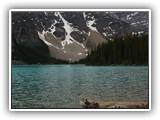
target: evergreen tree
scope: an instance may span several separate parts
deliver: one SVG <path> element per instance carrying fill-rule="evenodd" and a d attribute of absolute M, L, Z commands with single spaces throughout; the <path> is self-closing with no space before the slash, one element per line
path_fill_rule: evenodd
<path fill-rule="evenodd" d="M 117 37 L 113 40 L 111 41 L 109 40 L 105 43 L 98 45 L 88 56 L 85 61 L 86 64 L 91 65 L 147 65 L 148 63 L 148 35 L 137 35 L 139 34 L 133 35 L 129 34 L 124 37 L 119 38 Z"/>

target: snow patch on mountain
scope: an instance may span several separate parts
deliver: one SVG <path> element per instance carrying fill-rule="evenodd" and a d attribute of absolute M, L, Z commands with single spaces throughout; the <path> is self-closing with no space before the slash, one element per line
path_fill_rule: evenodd
<path fill-rule="evenodd" d="M 131 13 L 131 16 L 134 16 L 139 13 L 137 12 L 133 13 Z"/>
<path fill-rule="evenodd" d="M 52 44 L 45 40 L 45 36 L 43 35 L 45 35 L 45 31 L 41 31 L 43 32 L 41 33 L 38 31 L 39 38 L 42 40 L 43 40 L 44 43 L 49 46 L 54 46 Z"/>
<path fill-rule="evenodd" d="M 70 35 L 70 34 L 73 30 L 73 29 L 70 25 L 62 16 L 58 11 L 59 18 L 60 17 L 61 18 L 64 24 L 63 28 L 65 29 L 67 34 L 64 41 L 61 42 L 62 46 L 66 46 L 64 45 L 69 44 L 73 43 L 73 39 Z"/>
<path fill-rule="evenodd" d="M 42 31 L 42 32 L 41 34 L 38 30 L 38 35 L 41 40 L 49 47 L 53 47 L 57 49 L 58 50 L 63 51 L 61 52 L 68 53 L 66 51 L 61 49 L 57 46 L 53 45 L 53 44 L 46 40 L 47 34 L 48 33 L 50 32 L 46 31 Z"/>
<path fill-rule="evenodd" d="M 76 54 L 78 55 L 82 55 L 82 53 L 80 52 L 78 53 Z"/>
<path fill-rule="evenodd" d="M 87 16 L 84 11 L 83 14 L 84 20 L 86 20 L 86 16 Z"/>
<path fill-rule="evenodd" d="M 127 15 L 127 20 L 129 20 L 133 18 L 129 15 Z"/>
<path fill-rule="evenodd" d="M 57 18 L 58 16 L 58 12 L 54 12 L 54 14 Z"/>
<path fill-rule="evenodd" d="M 131 25 L 136 25 L 138 23 L 131 23 Z"/>
<path fill-rule="evenodd" d="M 49 14 L 46 12 L 43 13 L 47 16 Z"/>
<path fill-rule="evenodd" d="M 144 33 L 144 31 L 139 31 L 138 33 L 139 35 Z"/>
<path fill-rule="evenodd" d="M 67 44 L 68 46 L 68 44 L 72 44 L 74 42 L 80 45 L 84 48 L 85 48 L 84 45 L 78 42 L 74 39 L 72 38 L 70 34 L 72 33 L 70 32 L 77 31 L 79 30 L 76 28 L 74 28 L 70 26 L 71 24 L 66 21 L 58 11 L 59 18 L 60 17 L 61 18 L 64 24 L 63 28 L 64 28 L 67 34 L 66 33 L 65 40 L 61 42 L 61 43 L 63 47 Z"/>
<path fill-rule="evenodd" d="M 135 13 L 132 13 L 128 15 L 127 16 L 127 20 L 133 19 L 131 18 L 138 14 L 138 12 L 133 12 Z"/>
<path fill-rule="evenodd" d="M 72 27 L 72 23 L 70 23 L 66 20 L 64 18 L 61 14 L 62 13 L 57 12 L 58 16 L 59 16 L 59 20 L 58 21 L 56 20 L 50 21 L 53 23 L 45 31 L 44 27 L 43 22 L 40 22 L 41 25 L 43 30 L 41 31 L 43 32 L 38 31 L 38 35 L 41 40 L 48 46 L 50 53 L 51 56 L 56 58 L 59 59 L 68 61 L 72 62 L 77 61 L 86 57 L 87 52 L 88 54 L 88 49 L 81 43 L 77 41 L 70 35 L 73 31 L 77 31 L 81 32 L 76 28 Z M 62 27 L 64 28 L 66 34 L 64 35 L 65 39 L 62 41 L 53 34 L 56 30 L 57 29 L 58 29 L 55 25 L 56 23 L 60 23 L 60 21 L 64 23 Z M 85 32 L 84 30 L 83 32 Z"/>
<path fill-rule="evenodd" d="M 110 25 L 114 22 L 109 22 L 108 25 Z"/>
<path fill-rule="evenodd" d="M 101 33 L 105 36 L 107 36 L 106 33 Z"/>
<path fill-rule="evenodd" d="M 96 27 L 91 26 L 95 23 L 96 20 L 94 19 L 92 20 L 88 20 L 86 23 L 87 26 L 92 30 L 98 32 L 96 28 Z"/>

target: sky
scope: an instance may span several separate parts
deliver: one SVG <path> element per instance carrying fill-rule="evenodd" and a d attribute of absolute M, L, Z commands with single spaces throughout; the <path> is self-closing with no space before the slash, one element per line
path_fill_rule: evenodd
<path fill-rule="evenodd" d="M 159 84 L 160 86 L 160 79 L 159 81 L 160 76 L 159 72 L 160 64 L 160 53 L 159 55 L 160 47 L 159 31 L 160 23 L 160 18 L 159 14 L 160 10 L 160 0 L 131 0 L 133 1 L 125 0 L 112 0 L 108 1 L 104 0 L 82 0 L 78 1 L 74 0 L 59 0 L 55 1 L 51 0 L 46 0 L 42 1 L 38 0 L 27 0 L 23 1 L 17 0 L 5 0 L 1 1 L 0 14 L 0 27 L 1 25 L 0 34 L 1 39 L 0 48 L 0 67 L 1 65 L 0 72 L 0 119 L 13 120 L 29 120 L 36 119 L 40 120 L 49 119 L 67 119 L 71 120 L 80 119 L 80 120 L 85 119 L 90 119 L 95 120 L 99 119 L 104 120 L 102 119 L 119 120 L 146 120 L 155 119 L 159 118 L 160 104 L 160 97 L 159 93 L 160 89 Z M 95 9 L 96 8 L 113 9 L 118 8 L 116 9 L 125 8 L 129 9 L 138 8 L 151 9 L 152 13 L 152 25 L 151 23 L 152 35 L 151 43 L 152 51 L 152 66 L 150 66 L 152 74 L 151 78 L 152 96 L 152 107 L 150 112 L 10 112 L 9 109 L 9 72 L 9 16 L 9 9 L 14 8 L 16 9 L 21 8 L 36 8 L 40 9 L 45 8 L 56 9 L 60 8 L 64 9 L 65 8 L 71 8 L 75 9 L 80 8 L 91 8 Z"/>

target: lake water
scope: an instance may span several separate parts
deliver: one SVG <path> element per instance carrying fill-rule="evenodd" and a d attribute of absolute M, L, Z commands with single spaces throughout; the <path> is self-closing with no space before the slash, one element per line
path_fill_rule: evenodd
<path fill-rule="evenodd" d="M 11 85 L 12 93 L 11 91 L 12 97 L 11 95 L 12 103 L 12 108 L 82 108 L 79 103 L 80 100 L 84 98 L 89 98 L 98 101 L 143 101 L 148 100 L 149 79 L 148 75 L 148 67 L 146 66 L 103 66 L 96 66 L 74 65 L 34 65 L 20 66 L 12 65 L 12 80 Z"/>

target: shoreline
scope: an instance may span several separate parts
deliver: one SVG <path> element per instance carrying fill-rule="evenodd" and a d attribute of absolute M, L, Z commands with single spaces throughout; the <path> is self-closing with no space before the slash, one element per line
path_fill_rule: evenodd
<path fill-rule="evenodd" d="M 123 108 L 128 109 L 149 109 L 149 103 L 148 101 L 138 102 L 108 102 L 100 101 L 96 101 L 89 99 L 82 99 L 82 101 L 79 101 L 81 106 L 85 108 L 93 108 L 98 109 L 96 108 L 105 109 L 125 109 Z"/>
<path fill-rule="evenodd" d="M 11 67 L 16 66 L 62 66 L 60 65 L 67 66 L 80 66 L 93 67 L 150 67 L 148 66 L 143 65 L 139 66 L 130 66 L 132 65 L 124 66 L 117 65 L 111 66 L 112 65 L 106 66 L 90 66 L 83 64 L 12 64 Z"/>
<path fill-rule="evenodd" d="M 96 67 L 107 66 L 116 66 L 114 67 L 123 66 L 127 66 L 125 67 L 129 66 L 128 67 L 132 66 L 135 67 L 133 66 L 138 67 L 148 67 L 148 65 L 124 65 L 120 64 L 114 65 L 90 65 L 79 63 L 73 64 L 75 63 L 65 64 L 60 64 L 62 63 L 56 64 L 39 64 L 41 63 L 35 64 L 28 64 L 24 62 L 20 61 L 16 61 L 14 60 L 10 62 L 12 63 L 11 66 L 36 66 L 34 65 L 39 66 L 52 65 L 77 65 L 90 66 L 96 66 L 94 67 L 98 66 Z"/>

